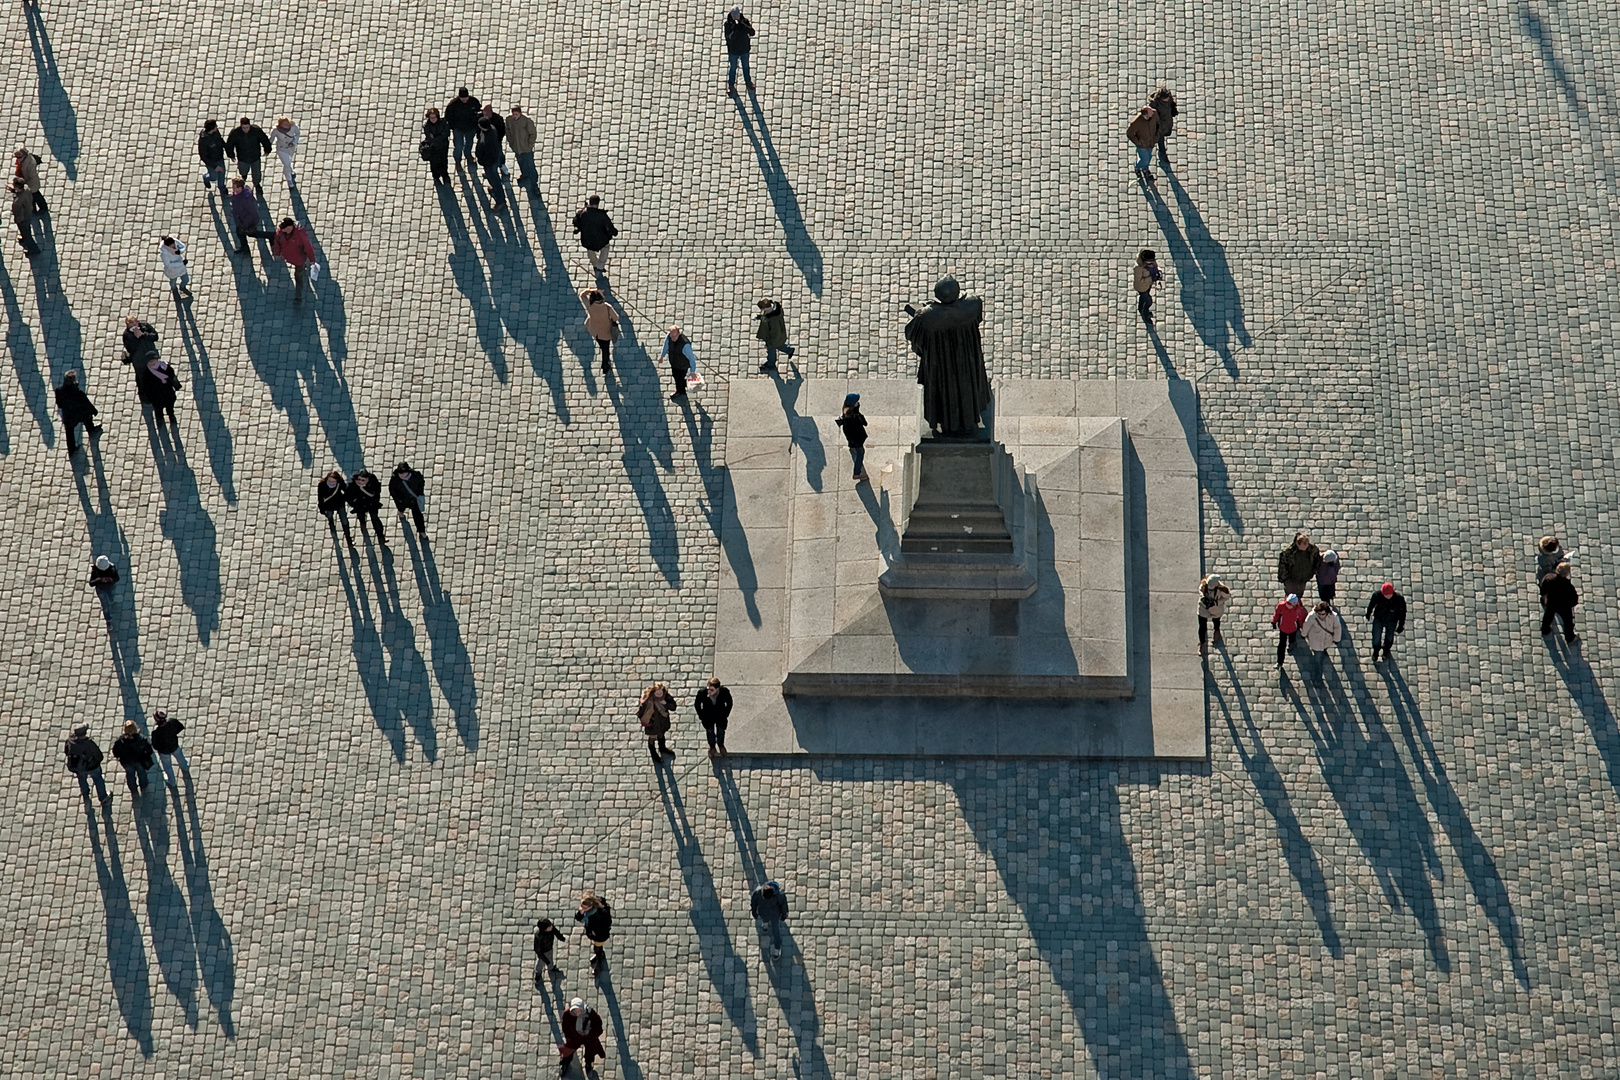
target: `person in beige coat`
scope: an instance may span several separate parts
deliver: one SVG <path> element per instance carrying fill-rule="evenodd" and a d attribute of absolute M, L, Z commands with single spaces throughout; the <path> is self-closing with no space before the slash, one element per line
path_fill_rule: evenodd
<path fill-rule="evenodd" d="M 1198 615 L 1199 655 L 1207 654 L 1209 624 L 1213 623 L 1215 644 L 1222 643 L 1220 621 L 1233 597 L 1230 587 L 1224 584 L 1220 576 L 1212 573 L 1201 580 L 1199 590 Z"/>
<path fill-rule="evenodd" d="M 602 357 L 601 370 L 603 375 L 612 375 L 611 344 L 618 336 L 619 315 L 613 307 L 606 302 L 603 292 L 597 289 L 588 289 L 580 295 L 586 311 L 585 326 L 598 345 Z"/>
<path fill-rule="evenodd" d="M 1342 622 L 1327 601 L 1319 601 L 1312 612 L 1305 618 L 1301 633 L 1314 660 L 1316 673 L 1321 674 L 1329 663 L 1327 650 L 1340 641 L 1342 636 Z"/>
<path fill-rule="evenodd" d="M 519 168 L 518 184 L 537 183 L 538 179 L 534 164 L 534 152 L 537 136 L 537 129 L 533 120 L 525 115 L 520 105 L 513 105 L 505 123 L 505 136 L 518 162 Z"/>
<path fill-rule="evenodd" d="M 35 213 L 41 215 L 48 214 L 48 207 L 43 197 L 38 169 L 38 159 L 24 146 L 19 146 L 14 155 L 14 175 L 23 182 L 33 195 L 33 204 Z"/>

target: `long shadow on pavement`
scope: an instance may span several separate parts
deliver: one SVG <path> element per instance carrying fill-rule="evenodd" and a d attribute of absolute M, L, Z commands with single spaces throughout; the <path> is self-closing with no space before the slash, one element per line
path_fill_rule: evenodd
<path fill-rule="evenodd" d="M 382 548 L 380 572 L 375 551 L 368 546 L 366 553 L 378 600 L 380 639 L 390 658 L 388 678 L 387 716 L 398 715 L 411 727 L 427 761 L 434 762 L 438 755 L 437 735 L 433 717 L 433 694 L 427 666 L 419 650 L 414 626 L 403 614 L 392 552 Z"/>
<path fill-rule="evenodd" d="M 504 335 L 500 314 L 496 309 L 494 296 L 487 280 L 458 198 L 448 183 L 436 186 L 442 213 L 451 238 L 451 248 L 448 259 L 456 285 L 470 307 L 477 339 L 498 380 L 504 385 L 510 377 L 503 347 Z M 463 194 L 475 215 L 479 213 L 474 195 L 464 175 L 457 173 Z"/>
<path fill-rule="evenodd" d="M 105 910 L 105 945 L 113 989 L 126 1029 L 147 1058 L 153 1055 L 152 1021 L 153 1011 L 149 969 L 142 931 L 135 917 L 109 811 L 104 807 L 102 812 L 106 841 L 105 851 L 90 799 L 85 797 L 83 803 Z"/>
<path fill-rule="evenodd" d="M 7 322 L 5 345 L 16 373 L 18 387 L 29 410 L 40 430 L 43 443 L 48 448 L 55 447 L 56 435 L 53 419 L 51 387 L 41 369 L 32 331 L 24 317 L 7 266 L 0 260 L 0 297 L 4 303 Z M 0 453 L 10 454 L 9 435 L 0 412 Z M 35 258 L 42 259 L 49 257 L 43 254 Z"/>
<path fill-rule="evenodd" d="M 232 437 L 222 413 L 209 355 L 193 313 L 191 300 L 175 297 L 176 317 L 182 343 L 188 358 L 190 375 L 189 391 L 203 429 L 205 443 L 215 481 L 229 506 L 237 503 L 233 472 L 234 455 Z"/>
<path fill-rule="evenodd" d="M 427 541 L 419 542 L 413 530 L 402 528 L 411 555 L 414 573 L 423 605 L 423 617 L 432 652 L 432 669 L 441 691 L 450 707 L 460 741 L 468 751 L 476 751 L 479 743 L 479 722 L 477 712 L 477 691 L 470 658 L 452 602 L 440 579 L 436 562 Z"/>
<path fill-rule="evenodd" d="M 823 257 L 818 247 L 809 235 L 797 197 L 779 158 L 762 110 L 754 92 L 750 89 L 749 96 L 753 115 L 744 107 L 740 95 L 733 95 L 732 100 L 754 151 L 761 174 L 766 184 L 777 219 L 783 230 L 786 248 L 805 280 L 813 296 L 820 297 L 823 289 Z"/>
<path fill-rule="evenodd" d="M 148 886 L 147 919 L 160 972 L 166 985 L 182 1007 L 188 1029 L 196 1030 L 198 1023 L 198 970 L 196 950 L 187 901 L 177 884 L 168 866 L 169 834 L 166 812 L 168 802 L 150 793 L 134 800 L 134 815 L 139 840 L 145 862 Z"/>
<path fill-rule="evenodd" d="M 1620 793 L 1620 728 L 1594 673 L 1582 654 L 1570 652 L 1566 647 L 1561 650 L 1554 639 L 1548 638 L 1547 646 L 1556 668 L 1587 722 L 1595 744 L 1606 765 L 1611 785 Z"/>
<path fill-rule="evenodd" d="M 220 568 L 216 528 L 201 502 L 196 477 L 188 462 L 178 430 L 156 418 L 149 405 L 144 409 L 150 443 L 165 503 L 159 519 L 162 532 L 174 546 L 183 603 L 195 616 L 199 641 L 207 647 L 219 626 L 221 597 Z"/>
<path fill-rule="evenodd" d="M 397 762 L 404 762 L 406 754 L 404 716 L 391 693 L 384 649 L 365 583 L 360 574 L 359 555 L 352 551 L 345 553 L 334 534 L 334 547 L 340 578 L 348 603 L 351 620 L 352 652 L 373 719 L 390 746 Z M 379 576 L 374 563 L 373 578 Z"/>
<path fill-rule="evenodd" d="M 74 314 L 62 284 L 53 231 L 48 217 L 44 218 L 47 237 L 43 254 L 34 260 L 34 282 L 36 303 L 39 315 L 41 341 L 47 355 L 50 374 L 53 383 L 59 382 L 62 374 L 73 368 L 83 369 L 82 325 Z"/>
<path fill-rule="evenodd" d="M 631 1053 L 626 1034 L 626 1027 L 609 969 L 604 968 L 595 981 L 607 1009 L 614 1038 L 617 1055 L 616 1064 L 620 1075 L 626 1080 L 644 1080 L 643 1073 Z"/>
<path fill-rule="evenodd" d="M 769 373 L 775 384 L 794 444 L 803 456 L 805 464 L 806 480 L 813 492 L 823 491 L 823 473 L 827 464 L 827 452 L 821 440 L 817 423 L 814 417 L 800 414 L 797 409 L 797 403 L 806 383 L 796 364 L 789 361 L 792 378 L 784 378 L 776 369 Z"/>
<path fill-rule="evenodd" d="M 1169 207 L 1153 184 L 1141 184 L 1165 240 L 1180 290 L 1181 303 L 1200 339 L 1220 356 L 1229 375 L 1237 379 L 1239 372 L 1233 349 L 1233 340 L 1246 349 L 1253 341 L 1245 323 L 1241 299 L 1233 279 L 1223 245 L 1214 239 L 1195 204 L 1174 174 L 1167 169 L 1163 173 L 1171 188 L 1183 221 L 1179 227 Z"/>
<path fill-rule="evenodd" d="M 62 82 L 51 42 L 38 3 L 24 4 L 28 34 L 38 82 L 39 119 L 53 158 L 61 163 L 70 181 L 76 180 L 80 144 L 76 112 Z"/>
<path fill-rule="evenodd" d="M 114 672 L 119 685 L 125 721 L 132 720 L 144 728 L 145 714 L 134 679 L 141 666 L 138 623 L 128 539 L 118 522 L 113 508 L 98 440 L 86 439 L 86 450 L 73 458 L 73 475 L 91 546 L 91 558 L 107 555 L 120 574 L 118 583 L 98 595 L 107 631 Z M 85 481 L 93 468 L 97 494 L 93 501 Z"/>
<path fill-rule="evenodd" d="M 184 783 L 184 816 L 181 812 L 181 794 L 173 789 L 177 830 L 190 906 L 191 926 L 198 964 L 208 999 L 227 1038 L 235 1040 L 235 1029 L 232 1011 L 236 987 L 233 941 L 214 903 L 211 881 L 192 781 L 189 773 L 181 773 Z"/>

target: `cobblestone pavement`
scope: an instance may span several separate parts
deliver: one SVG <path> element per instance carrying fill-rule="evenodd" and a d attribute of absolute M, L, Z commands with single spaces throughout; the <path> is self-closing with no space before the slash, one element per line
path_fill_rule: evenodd
<path fill-rule="evenodd" d="M 4 895 L 0 907 L 0 1074 L 8 1076 L 544 1076 L 562 1001 L 578 992 L 608 1020 L 606 1076 L 1614 1076 L 1618 1071 L 1613 933 L 1620 748 L 1607 663 L 1614 647 L 1615 228 L 1620 213 L 1619 22 L 1603 4 L 1105 6 L 841 8 L 795 3 L 757 12 L 756 96 L 724 97 L 718 8 L 675 5 L 252 8 L 46 3 L 4 15 L 10 130 L 44 155 L 52 258 L 2 249 L 7 366 L 0 403 Z M 689 714 L 677 718 L 675 768 L 656 779 L 634 737 L 633 693 L 654 677 L 695 690 L 712 641 L 727 383 L 758 362 L 747 318 L 759 294 L 784 300 L 805 376 L 907 374 L 898 309 L 947 268 L 985 299 L 995 374 L 1200 379 L 1206 560 L 1238 593 L 1209 681 L 1212 758 L 1206 765 L 766 760 L 710 769 Z M 308 220 L 330 272 L 297 310 L 283 267 L 231 258 L 192 151 L 198 119 L 300 121 L 299 198 L 266 168 L 268 211 Z M 1413 604 L 1394 665 L 1372 667 L 1362 620 L 1321 685 L 1270 667 L 1274 555 L 1302 525 L 1344 554 L 1347 613 L 1389 576 Z M 464 178 L 436 195 L 416 154 L 415 118 L 463 82 L 504 111 L 518 100 L 540 119 L 539 188 L 498 215 Z M 109 759 L 110 811 L 82 802 L 57 747 L 75 719 L 108 747 L 119 723 L 163 706 L 186 722 L 191 781 L 132 801 Z M 309 497 L 320 472 L 406 460 L 429 476 L 428 543 L 385 514 L 392 549 L 333 541 Z M 611 290 L 627 316 L 616 380 L 597 375 L 574 295 L 591 277 L 566 221 L 593 190 L 619 222 Z M 616 904 L 609 976 L 593 987 L 576 934 L 559 988 L 533 986 L 526 932 L 540 913 L 565 922 L 585 885 Z M 152 319 L 186 381 L 175 434 L 146 428 L 114 350 L 125 312 Z M 1536 634 L 1531 543 L 1546 531 L 1576 547 L 1581 646 L 1570 652 Z M 1124 123 L 1158 76 L 1178 89 L 1183 112 L 1155 198 L 1132 182 Z M 46 384 L 81 366 L 107 425 L 95 455 L 70 467 Z M 666 322 L 688 326 L 710 383 L 685 408 L 669 405 L 651 356 Z M 746 894 L 766 874 L 785 882 L 794 912 L 784 959 L 762 964 Z M 1128 265 L 1144 245 L 1167 267 L 1157 337 L 1135 321 Z M 154 254 L 164 231 L 190 241 L 195 300 L 171 302 Z M 126 569 L 105 615 L 79 580 L 101 552 Z"/>

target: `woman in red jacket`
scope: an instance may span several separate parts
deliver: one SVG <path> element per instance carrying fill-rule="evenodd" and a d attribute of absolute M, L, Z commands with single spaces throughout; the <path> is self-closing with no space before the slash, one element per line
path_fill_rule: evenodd
<path fill-rule="evenodd" d="M 1282 669 L 1287 652 L 1293 645 L 1297 635 L 1303 626 L 1307 612 L 1299 600 L 1297 593 L 1290 593 L 1285 600 L 1276 606 L 1271 621 L 1272 626 L 1280 632 L 1277 648 L 1277 667 Z"/>

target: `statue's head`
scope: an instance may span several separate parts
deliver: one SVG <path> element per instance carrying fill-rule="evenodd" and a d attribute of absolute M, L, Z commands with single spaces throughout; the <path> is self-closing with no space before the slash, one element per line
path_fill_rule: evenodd
<path fill-rule="evenodd" d="M 960 286 L 954 277 L 948 275 L 939 281 L 935 288 L 934 293 L 938 301 L 945 304 L 954 303 L 960 296 Z"/>

